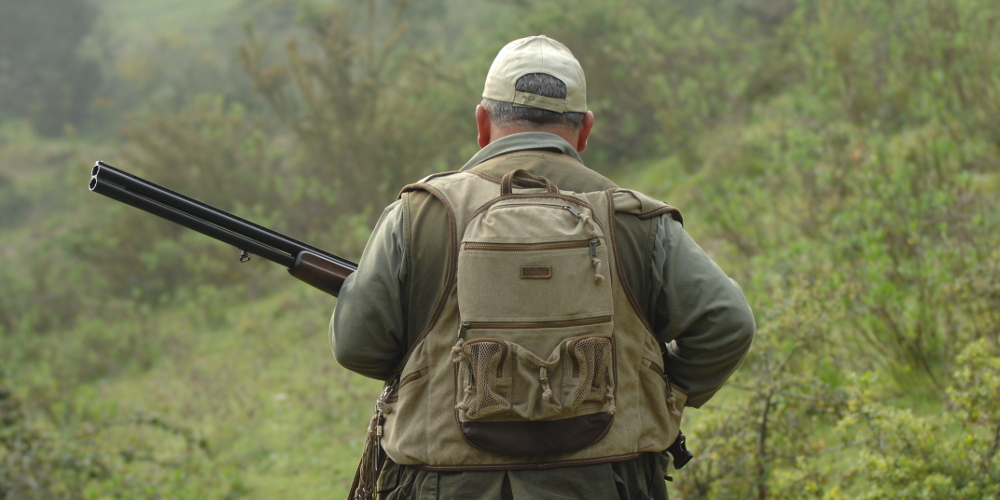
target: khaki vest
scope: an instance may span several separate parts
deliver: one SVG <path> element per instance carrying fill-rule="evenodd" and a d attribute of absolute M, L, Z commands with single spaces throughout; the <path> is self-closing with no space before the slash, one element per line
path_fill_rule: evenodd
<path fill-rule="evenodd" d="M 612 315 L 611 348 L 616 367 L 613 386 L 614 411 L 610 413 L 610 424 L 594 443 L 572 452 L 539 456 L 515 455 L 485 451 L 468 440 L 461 427 L 462 392 L 458 365 L 452 362 L 453 350 L 462 327 L 457 280 L 459 244 L 475 211 L 500 195 L 500 179 L 486 173 L 469 171 L 433 175 L 403 191 L 427 191 L 446 207 L 450 244 L 444 290 L 429 326 L 415 342 L 403 362 L 401 371 L 387 400 L 382 445 L 388 455 L 397 463 L 438 470 L 539 469 L 632 459 L 644 452 L 658 452 L 668 448 L 679 432 L 680 410 L 684 403 L 684 393 L 665 382 L 661 347 L 641 315 L 642 306 L 631 293 L 624 279 L 624 268 L 616 234 L 615 212 L 624 213 L 647 219 L 669 212 L 679 217 L 676 210 L 661 202 L 632 191 L 616 189 L 582 195 L 566 192 L 559 194 L 586 198 L 604 232 L 608 248 L 604 274 L 608 277 L 613 305 Z M 516 191 L 520 193 L 537 193 L 539 189 Z"/>

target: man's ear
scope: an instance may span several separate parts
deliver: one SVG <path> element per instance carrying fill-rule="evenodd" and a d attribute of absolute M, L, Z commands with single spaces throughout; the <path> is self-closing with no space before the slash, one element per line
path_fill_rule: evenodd
<path fill-rule="evenodd" d="M 579 134 L 578 143 L 576 146 L 577 152 L 583 152 L 587 145 L 587 141 L 594 123 L 594 115 L 592 111 L 587 111 L 584 116 L 583 120 L 579 129 Z"/>
<path fill-rule="evenodd" d="M 477 105 L 475 113 L 478 131 L 477 142 L 480 148 L 484 147 L 490 143 L 491 123 L 487 110 L 481 105 Z"/>

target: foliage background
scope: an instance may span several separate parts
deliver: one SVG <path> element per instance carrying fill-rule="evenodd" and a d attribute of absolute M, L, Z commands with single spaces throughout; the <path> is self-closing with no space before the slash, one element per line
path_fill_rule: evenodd
<path fill-rule="evenodd" d="M 338 368 L 323 333 L 335 302 L 258 259 L 239 266 L 235 250 L 89 193 L 83 187 L 94 159 L 100 159 L 350 258 L 358 258 L 374 221 L 402 184 L 431 172 L 456 168 L 475 152 L 472 114 L 486 70 L 499 47 L 517 37 L 545 32 L 569 45 L 587 70 L 590 105 L 599 119 L 584 161 L 627 187 L 644 190 L 684 209 L 688 231 L 744 289 L 756 314 L 759 334 L 743 367 L 705 409 L 687 412 L 684 427 L 697 458 L 669 485 L 673 498 L 998 498 L 1000 491 L 1000 272 L 1000 6 L 991 0 L 635 0 L 396 1 L 392 0 L 227 0 L 218 2 L 122 0 L 0 1 L 0 498 L 322 498 L 344 495 L 361 450 L 363 429 L 379 385 Z"/>

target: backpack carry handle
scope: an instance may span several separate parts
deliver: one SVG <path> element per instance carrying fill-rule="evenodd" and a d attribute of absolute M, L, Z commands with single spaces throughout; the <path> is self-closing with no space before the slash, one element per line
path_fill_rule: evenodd
<path fill-rule="evenodd" d="M 559 194 L 559 189 L 548 179 L 542 176 L 536 176 L 523 169 L 517 169 L 505 174 L 501 180 L 501 195 L 508 195 L 512 194 L 513 185 L 515 180 L 518 181 L 518 187 L 545 187 L 548 193 L 555 194 Z"/>

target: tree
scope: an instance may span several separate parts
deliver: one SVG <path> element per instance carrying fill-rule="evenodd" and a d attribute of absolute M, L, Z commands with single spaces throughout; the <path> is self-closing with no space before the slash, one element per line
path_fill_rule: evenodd
<path fill-rule="evenodd" d="M 93 26 L 96 16 L 95 10 L 83 0 L 0 0 L 0 102 L 0 117 L 19 117 L 29 119 L 37 132 L 45 136 L 58 136 L 65 130 L 66 124 L 79 125 L 85 118 L 91 97 L 98 85 L 100 74 L 96 61 L 88 60 L 79 54 L 78 47 Z"/>

